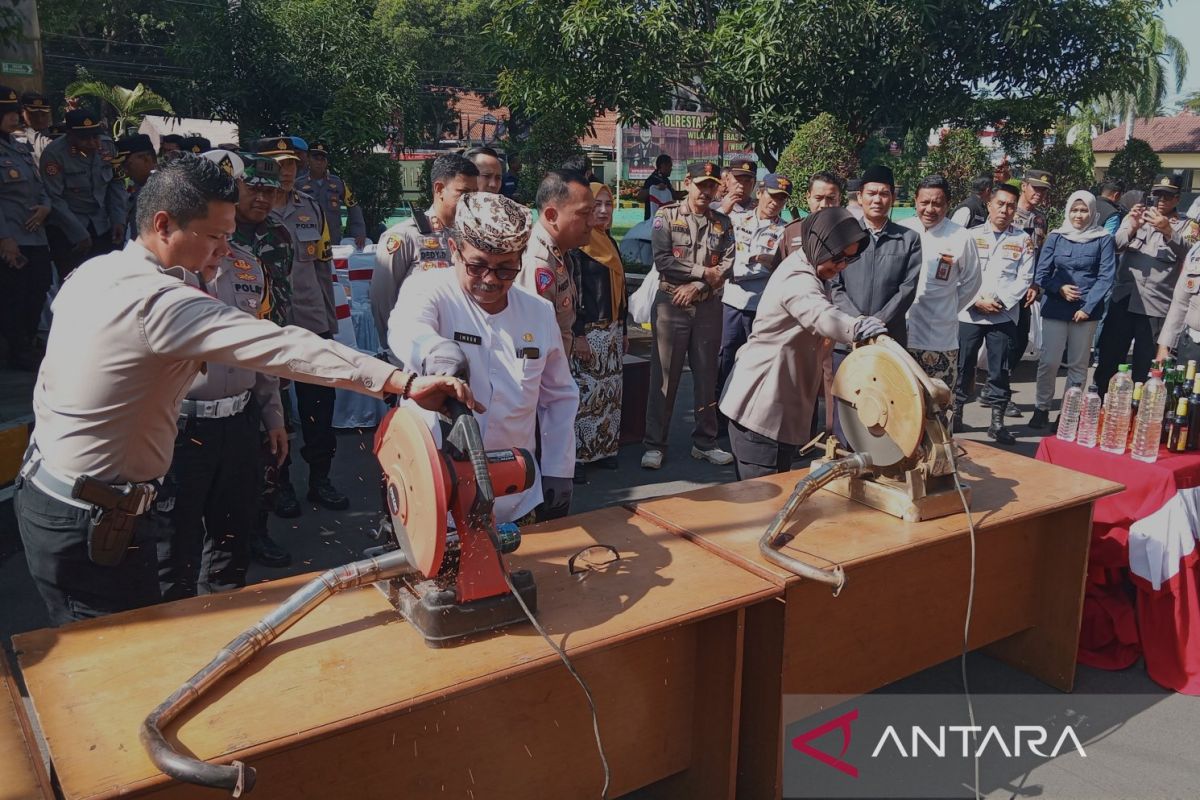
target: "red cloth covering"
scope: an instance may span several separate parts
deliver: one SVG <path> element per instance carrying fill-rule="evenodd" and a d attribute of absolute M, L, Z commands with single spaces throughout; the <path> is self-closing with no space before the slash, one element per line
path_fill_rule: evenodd
<path fill-rule="evenodd" d="M 1149 464 L 1132 459 L 1128 453 L 1119 456 L 1050 437 L 1041 440 L 1036 459 L 1126 485 L 1125 491 L 1095 501 L 1093 525 L 1078 662 L 1105 669 L 1126 669 L 1144 650 L 1148 673 L 1157 682 L 1174 690 L 1200 694 L 1200 632 L 1190 644 L 1187 632 L 1200 626 L 1200 578 L 1196 552 L 1184 560 L 1180 571 L 1156 592 L 1147 581 L 1129 574 L 1128 542 L 1130 525 L 1159 509 L 1180 490 L 1200 485 L 1200 451 L 1176 453 L 1161 452 L 1157 462 Z M 1128 577 L 1136 584 L 1137 608 L 1128 589 Z"/>

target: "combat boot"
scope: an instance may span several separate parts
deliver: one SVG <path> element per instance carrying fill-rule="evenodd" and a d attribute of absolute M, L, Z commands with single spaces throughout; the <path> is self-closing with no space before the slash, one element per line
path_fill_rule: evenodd
<path fill-rule="evenodd" d="M 991 423 L 987 431 L 988 437 L 1003 445 L 1011 445 L 1016 443 L 1016 439 L 1004 425 L 1005 409 L 1004 405 L 999 405 L 991 409 Z"/>

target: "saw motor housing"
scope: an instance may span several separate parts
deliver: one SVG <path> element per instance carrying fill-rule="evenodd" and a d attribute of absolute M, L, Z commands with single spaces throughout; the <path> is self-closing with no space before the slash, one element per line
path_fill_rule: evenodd
<path fill-rule="evenodd" d="M 529 570 L 507 570 L 503 556 L 519 547 L 520 534 L 500 536 L 493 513 L 494 497 L 521 493 L 532 487 L 536 477 L 532 454 L 521 448 L 485 451 L 476 418 L 464 408 L 457 411 L 439 450 L 424 420 L 406 407 L 390 410 L 376 433 L 374 450 L 383 470 L 385 500 L 391 524 L 389 546 L 401 549 L 407 555 L 412 573 L 377 584 L 389 600 L 424 637 L 433 648 L 528 619 L 509 586 L 519 592 L 531 614 L 537 611 L 536 585 Z"/>

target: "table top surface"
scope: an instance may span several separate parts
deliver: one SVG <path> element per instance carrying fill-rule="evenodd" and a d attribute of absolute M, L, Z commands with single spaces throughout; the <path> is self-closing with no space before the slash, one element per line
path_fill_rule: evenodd
<path fill-rule="evenodd" d="M 792 585 L 802 578 L 762 558 L 757 546 L 759 539 L 807 470 L 711 487 L 635 504 L 636 511 L 769 579 Z M 908 522 L 823 489 L 810 497 L 793 515 L 783 532 L 794 536 L 782 551 L 804 562 L 820 568 L 848 567 L 967 533 L 969 529 L 965 512 L 921 522 Z M 959 473 L 971 490 L 970 504 L 976 530 L 983 530 L 1088 502 L 1122 490 L 1122 485 L 974 442 L 959 441 L 966 453 L 959 458 Z"/>
<path fill-rule="evenodd" d="M 14 680 L 9 672 L 6 655 L 0 652 L 0 800 L 30 800 L 34 798 L 51 797 L 48 781 L 39 764 L 34 763 L 36 745 L 28 739 L 28 724 Z"/>
<path fill-rule="evenodd" d="M 200 706 L 170 728 L 176 739 L 199 757 L 211 759 L 288 737 L 338 730 L 402 710 L 473 692 L 520 673 L 563 666 L 530 624 L 517 625 L 455 647 L 431 650 L 373 586 L 334 595 L 207 696 Z M 190 599 L 14 637 L 21 667 L 62 785 L 69 797 L 87 797 L 134 785 L 149 785 L 163 780 L 138 743 L 138 730 L 146 714 L 207 662 L 235 636 L 260 619 L 312 576 L 300 576 L 225 594 Z M 508 557 L 510 566 L 531 569 L 538 584 L 538 619 L 554 639 L 575 656 L 732 610 L 779 594 L 778 587 L 621 508 L 611 508 L 525 529 L 520 551 Z M 568 575 L 565 562 L 575 552 L 595 543 L 611 544 L 623 558 L 581 577 Z"/>

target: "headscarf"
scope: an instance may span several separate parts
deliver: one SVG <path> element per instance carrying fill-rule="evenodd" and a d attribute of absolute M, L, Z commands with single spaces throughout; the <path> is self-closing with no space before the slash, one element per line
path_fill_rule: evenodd
<path fill-rule="evenodd" d="M 611 319 L 616 322 L 619 318 L 620 307 L 625 296 L 625 281 L 623 265 L 617 248 L 607 230 L 594 226 L 591 230 L 589 242 L 581 248 L 582 252 L 609 270 L 611 293 Z M 601 192 L 612 194 L 608 186 L 598 182 L 591 182 L 589 185 L 594 198 L 598 198 Z"/>
<path fill-rule="evenodd" d="M 495 254 L 521 252 L 525 247 L 532 232 L 532 215 L 526 207 L 502 195 L 482 192 L 465 193 L 458 201 L 455 214 L 455 226 L 467 243 L 482 251 Z"/>
<path fill-rule="evenodd" d="M 1096 198 L 1090 191 L 1078 190 L 1073 193 L 1066 202 L 1063 221 L 1060 227 L 1054 232 L 1075 243 L 1085 243 L 1110 234 L 1103 227 L 1097 224 Z M 1086 205 L 1089 215 L 1084 228 L 1079 229 L 1072 225 L 1069 215 L 1074 204 L 1081 201 Z"/>
<path fill-rule="evenodd" d="M 841 207 L 834 207 L 821 210 L 806 217 L 801 223 L 802 249 L 809 263 L 815 267 L 838 256 L 855 243 L 860 244 L 860 252 L 869 235 L 852 213 Z"/>

